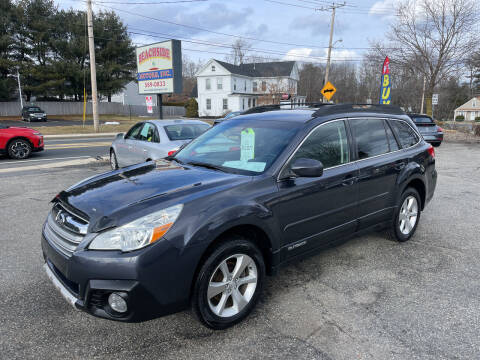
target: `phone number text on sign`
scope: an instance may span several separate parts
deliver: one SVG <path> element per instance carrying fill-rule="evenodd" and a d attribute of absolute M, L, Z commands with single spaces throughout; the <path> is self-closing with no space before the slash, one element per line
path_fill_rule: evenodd
<path fill-rule="evenodd" d="M 158 87 L 163 87 L 167 86 L 166 81 L 162 80 L 158 81 L 148 81 L 144 82 L 144 86 L 145 88 Z"/>

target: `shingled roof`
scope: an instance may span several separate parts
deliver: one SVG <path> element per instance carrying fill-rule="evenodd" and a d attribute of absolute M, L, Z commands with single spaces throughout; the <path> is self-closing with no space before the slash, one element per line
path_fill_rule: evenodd
<path fill-rule="evenodd" d="M 225 68 L 230 72 L 234 74 L 247 76 L 252 77 L 266 77 L 289 76 L 291 74 L 295 61 L 274 62 L 258 63 L 252 63 L 236 65 L 231 64 L 221 61 L 215 59 L 215 61 Z"/>

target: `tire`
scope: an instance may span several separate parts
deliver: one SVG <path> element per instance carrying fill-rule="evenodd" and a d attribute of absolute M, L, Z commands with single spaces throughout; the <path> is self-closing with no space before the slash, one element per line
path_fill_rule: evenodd
<path fill-rule="evenodd" d="M 9 157 L 13 159 L 24 159 L 30 156 L 30 155 L 32 151 L 32 147 L 30 143 L 26 140 L 22 139 L 16 139 L 12 141 L 9 144 L 7 149 Z"/>
<path fill-rule="evenodd" d="M 432 146 L 435 147 L 440 147 L 441 143 L 440 142 L 438 143 L 432 143 Z"/>
<path fill-rule="evenodd" d="M 243 320 L 254 308 L 261 294 L 265 277 L 265 263 L 261 252 L 256 245 L 239 235 L 228 238 L 215 249 L 202 264 L 195 281 L 192 299 L 192 310 L 200 321 L 207 327 L 218 330 L 227 328 Z M 237 272 L 237 264 L 245 266 L 243 271 Z M 209 286 L 214 283 L 221 284 L 215 291 L 216 286 Z M 210 297 L 208 291 L 212 291 Z"/>
<path fill-rule="evenodd" d="M 114 150 L 112 149 L 110 152 L 110 163 L 112 170 L 117 170 L 119 168 L 117 158 Z"/>
<path fill-rule="evenodd" d="M 392 240 L 400 242 L 404 242 L 410 239 L 414 235 L 420 219 L 421 211 L 421 200 L 417 191 L 413 188 L 409 187 L 403 193 L 398 203 L 394 214 L 394 218 L 390 227 L 386 235 Z"/>

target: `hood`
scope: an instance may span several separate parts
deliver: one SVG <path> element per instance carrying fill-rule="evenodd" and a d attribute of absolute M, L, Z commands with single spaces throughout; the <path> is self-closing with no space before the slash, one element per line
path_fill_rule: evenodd
<path fill-rule="evenodd" d="M 14 131 L 18 131 L 29 132 L 33 133 L 34 132 L 39 132 L 39 131 L 26 127 L 20 127 L 12 126 L 8 126 L 8 129 Z"/>
<path fill-rule="evenodd" d="M 181 166 L 176 163 L 162 160 L 132 166 L 93 177 L 85 180 L 60 193 L 57 197 L 60 201 L 77 212 L 90 220 L 90 229 L 110 227 L 122 213 L 130 216 L 138 209 L 145 210 L 148 206 L 169 200 L 169 204 L 174 204 L 177 197 L 180 202 L 186 203 L 191 199 L 211 193 L 216 190 L 230 188 L 239 183 L 249 181 L 251 177 L 226 173 L 214 170 L 190 166 Z"/>

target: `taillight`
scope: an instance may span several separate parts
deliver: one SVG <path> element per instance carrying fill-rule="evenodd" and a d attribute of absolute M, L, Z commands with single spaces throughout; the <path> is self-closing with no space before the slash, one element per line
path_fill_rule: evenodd
<path fill-rule="evenodd" d="M 178 150 L 172 150 L 170 151 L 169 151 L 167 155 L 169 156 L 173 156 L 177 151 Z"/>
<path fill-rule="evenodd" d="M 443 128 L 437 126 L 437 132 L 443 132 Z"/>
<path fill-rule="evenodd" d="M 435 153 L 434 149 L 432 145 L 430 145 L 430 146 L 427 151 L 428 151 L 428 152 L 432 158 L 435 158 Z"/>

